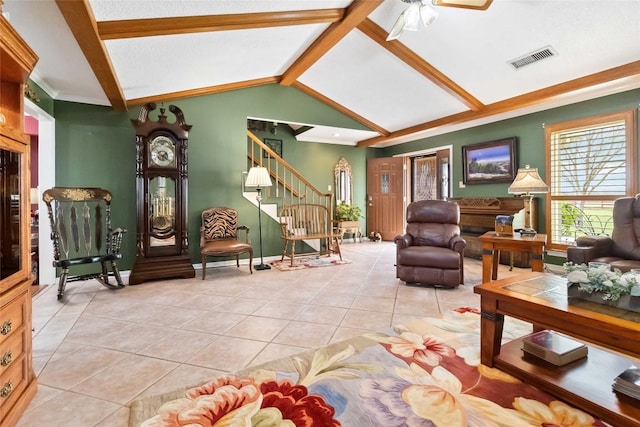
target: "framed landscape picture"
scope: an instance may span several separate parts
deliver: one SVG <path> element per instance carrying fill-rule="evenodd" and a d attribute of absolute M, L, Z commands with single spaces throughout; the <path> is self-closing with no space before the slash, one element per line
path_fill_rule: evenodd
<path fill-rule="evenodd" d="M 282 140 L 265 138 L 264 140 L 264 144 L 272 150 L 280 157 L 282 158 Z M 263 157 L 266 158 L 268 157 L 268 153 L 265 151 L 263 151 Z"/>
<path fill-rule="evenodd" d="M 462 148 L 464 166 L 463 171 L 463 178 L 464 184 L 489 183 L 512 182 L 515 177 L 517 169 L 516 154 L 516 137 L 511 137 L 503 139 L 464 146 Z"/>

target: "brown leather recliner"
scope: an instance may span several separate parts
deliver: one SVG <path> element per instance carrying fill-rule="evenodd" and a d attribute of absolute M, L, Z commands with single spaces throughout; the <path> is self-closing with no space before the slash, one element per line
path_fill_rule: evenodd
<path fill-rule="evenodd" d="M 640 195 L 622 198 L 615 201 L 613 209 L 613 229 L 612 236 L 581 236 L 576 239 L 576 246 L 567 248 L 567 261 L 579 264 L 594 262 L 603 262 L 609 264 L 614 268 L 626 272 L 632 269 L 640 269 Z"/>
<path fill-rule="evenodd" d="M 397 246 L 396 267 L 396 277 L 408 283 L 416 283 L 452 287 L 456 287 L 464 281 L 463 258 L 466 242 L 460 235 L 460 211 L 458 203 L 438 200 L 425 200 L 411 203 L 407 208 L 407 219 L 406 233 L 400 236 L 396 236 L 394 240 Z"/>

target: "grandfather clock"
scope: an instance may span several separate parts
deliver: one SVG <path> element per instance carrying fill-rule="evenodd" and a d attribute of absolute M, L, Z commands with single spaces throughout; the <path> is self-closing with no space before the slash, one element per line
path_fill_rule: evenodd
<path fill-rule="evenodd" d="M 137 119 L 131 121 L 136 131 L 136 186 L 137 208 L 136 259 L 129 278 L 129 284 L 134 285 L 150 280 L 169 278 L 195 278 L 195 271 L 190 260 L 188 248 L 187 191 L 188 176 L 187 169 L 187 158 L 188 132 L 192 126 L 185 123 L 183 112 L 176 106 L 170 105 L 169 110 L 175 117 L 175 122 L 168 122 L 164 107 L 159 109 L 158 121 L 149 120 L 149 113 L 157 108 L 155 103 L 149 103 L 141 108 Z"/>

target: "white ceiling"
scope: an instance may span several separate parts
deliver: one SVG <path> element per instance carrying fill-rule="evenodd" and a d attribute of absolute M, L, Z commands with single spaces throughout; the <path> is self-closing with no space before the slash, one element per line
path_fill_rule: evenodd
<path fill-rule="evenodd" d="M 3 9 L 9 20 L 40 58 L 32 78 L 56 99 L 113 106 L 136 108 L 137 103 L 225 90 L 232 84 L 238 87 L 280 82 L 281 76 L 294 76 L 289 83 L 346 113 L 371 131 L 329 128 L 325 123 L 303 123 L 316 126 L 304 134 L 304 140 L 355 145 L 387 146 L 640 87 L 640 0 L 496 0 L 484 11 L 435 6 L 441 16 L 435 23 L 416 32 L 406 32 L 395 42 L 384 41 L 399 14 L 409 5 L 399 0 L 352 2 L 348 0 L 88 0 L 88 14 L 81 1 L 71 2 L 60 8 L 55 0 L 6 0 Z M 190 25 L 184 25 L 174 34 L 108 39 L 94 22 L 138 19 L 215 16 L 268 12 L 325 10 L 340 9 L 346 17 L 343 23 L 320 22 L 301 25 L 249 26 L 241 25 L 241 29 L 192 32 Z M 516 70 L 507 62 L 549 45 L 558 55 Z M 103 61 L 82 54 L 92 39 L 104 47 Z M 349 24 L 349 11 L 362 7 L 360 2 L 373 11 Z M 78 29 L 85 28 L 79 45 L 66 20 Z M 318 44 L 325 47 L 317 58 L 304 52 Z M 115 90 L 107 85 L 109 72 L 113 77 Z M 171 64 L 168 68 L 164 53 L 171 52 Z M 287 122 L 284 117 L 267 117 L 263 119 Z M 296 69 L 296 60 L 302 57 L 305 65 Z M 238 21 L 248 20 L 252 15 L 240 15 Z"/>

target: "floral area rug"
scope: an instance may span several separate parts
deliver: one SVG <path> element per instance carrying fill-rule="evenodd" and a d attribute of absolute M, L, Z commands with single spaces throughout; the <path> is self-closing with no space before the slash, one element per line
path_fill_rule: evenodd
<path fill-rule="evenodd" d="M 294 257 L 294 264 L 292 268 L 290 258 L 286 257 L 283 261 L 278 260 L 270 262 L 270 265 L 279 270 L 284 271 L 290 271 L 297 270 L 320 267 L 333 266 L 338 265 L 349 264 L 353 261 L 342 259 L 341 261 L 339 256 L 332 254 L 330 256 L 324 255 L 303 255 Z"/>
<path fill-rule="evenodd" d="M 442 317 L 409 320 L 386 333 L 369 334 L 216 378 L 205 384 L 163 395 L 132 402 L 130 426 L 157 427 L 192 426 L 342 426 L 365 427 L 369 426 L 394 427 L 414 426 L 499 427 L 550 426 L 561 427 L 607 426 L 602 422 L 503 372 L 480 364 L 479 315 L 478 310 L 461 308 Z M 505 317 L 504 341 L 530 333 L 530 325 Z"/>

